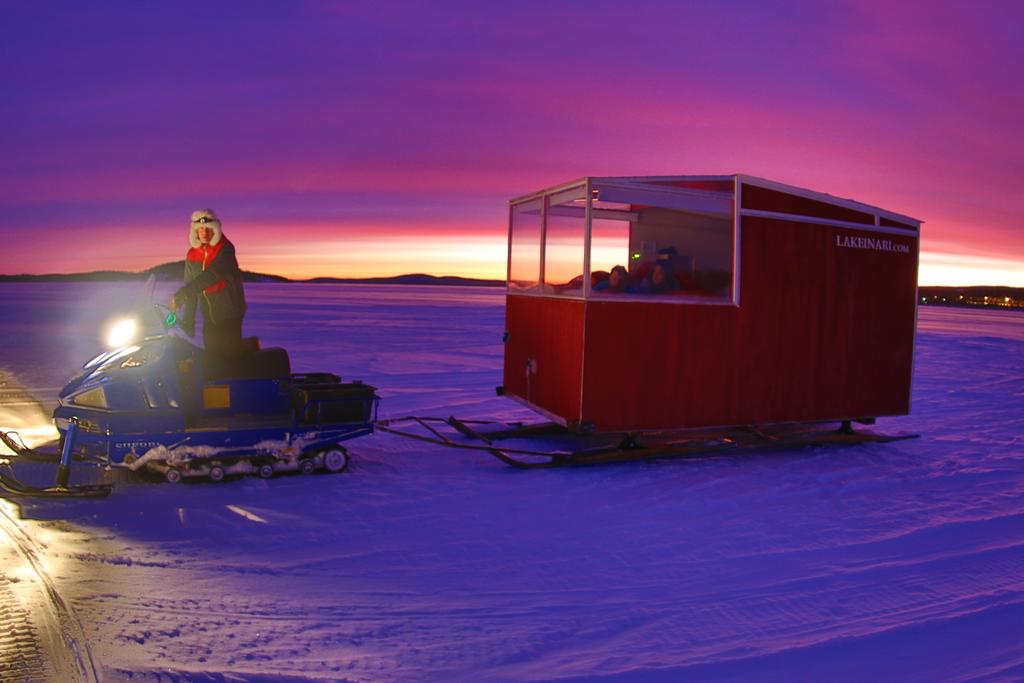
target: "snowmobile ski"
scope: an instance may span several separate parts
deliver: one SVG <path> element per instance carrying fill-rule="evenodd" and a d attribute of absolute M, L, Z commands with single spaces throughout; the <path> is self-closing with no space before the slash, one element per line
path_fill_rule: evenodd
<path fill-rule="evenodd" d="M 112 487 L 105 484 L 66 486 L 36 487 L 25 484 L 16 478 L 9 463 L 5 461 L 0 461 L 0 493 L 5 497 L 80 498 L 91 498 L 106 497 L 111 493 Z"/>
<path fill-rule="evenodd" d="M 113 486 L 106 484 L 82 485 L 68 486 L 68 480 L 71 449 L 68 445 L 60 455 L 43 452 L 27 447 L 14 432 L 0 432 L 0 439 L 14 454 L 13 458 L 58 463 L 57 479 L 53 487 L 38 487 L 26 484 L 17 478 L 11 464 L 11 458 L 0 457 L 0 495 L 7 497 L 83 498 L 105 497 L 110 494 Z"/>

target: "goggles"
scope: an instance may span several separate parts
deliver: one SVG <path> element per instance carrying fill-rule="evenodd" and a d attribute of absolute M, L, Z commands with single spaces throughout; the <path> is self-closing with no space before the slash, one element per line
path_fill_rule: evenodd
<path fill-rule="evenodd" d="M 220 222 L 215 218 L 204 216 L 199 218 L 192 221 L 193 223 L 206 225 L 205 224 L 215 223 Z"/>

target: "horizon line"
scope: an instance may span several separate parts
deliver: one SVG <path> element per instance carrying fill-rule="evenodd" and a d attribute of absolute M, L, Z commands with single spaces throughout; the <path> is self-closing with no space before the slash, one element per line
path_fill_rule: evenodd
<path fill-rule="evenodd" d="M 464 281 L 486 283 L 507 283 L 507 278 L 483 278 L 449 274 L 440 275 L 426 272 L 410 272 L 385 275 L 346 277 L 327 275 L 317 275 L 301 278 L 290 277 L 283 275 L 247 270 L 243 268 L 242 272 L 250 276 L 275 278 L 285 282 L 298 284 L 307 283 L 315 284 L 315 280 L 334 280 L 342 282 L 352 282 L 419 277 L 439 279 L 456 279 Z M 140 270 L 126 270 L 104 269 L 90 271 L 33 273 L 0 273 L 0 280 L 23 278 L 27 280 L 49 278 L 69 278 L 95 276 L 104 274 L 142 277 L 148 273 L 158 275 L 158 279 L 171 279 L 159 277 L 158 269 L 176 265 L 179 261 L 171 261 Z M 918 289 L 925 288 L 961 289 L 969 288 L 986 289 L 1001 288 L 1019 290 L 1024 290 L 1022 286 L 1002 284 L 961 284 L 951 285 L 917 284 Z"/>

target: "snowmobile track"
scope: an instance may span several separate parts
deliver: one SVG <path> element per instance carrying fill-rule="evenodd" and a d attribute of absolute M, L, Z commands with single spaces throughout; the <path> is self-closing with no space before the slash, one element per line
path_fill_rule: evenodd
<path fill-rule="evenodd" d="M 16 609 L 11 588 L 0 584 L 0 598 L 4 599 L 4 606 L 0 611 L 0 627 L 10 635 L 0 639 L 0 645 L 4 646 L 5 661 L 0 662 L 0 679 L 18 681 L 62 680 L 78 683 L 96 683 L 100 680 L 80 622 L 71 608 L 60 595 L 54 581 L 47 572 L 38 547 L 18 522 L 10 505 L 0 503 L 0 540 L 8 539 L 14 550 L 31 569 L 33 582 L 44 597 L 46 609 L 34 609 L 29 619 L 23 609 Z M 7 672 L 2 665 L 13 664 L 15 669 Z M 33 628 L 32 620 L 43 628 Z"/>

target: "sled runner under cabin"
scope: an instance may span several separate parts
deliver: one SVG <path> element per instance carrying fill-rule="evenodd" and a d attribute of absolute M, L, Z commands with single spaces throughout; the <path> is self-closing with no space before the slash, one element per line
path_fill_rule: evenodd
<path fill-rule="evenodd" d="M 864 421 L 909 413 L 916 320 L 920 220 L 866 204 L 746 175 L 714 176 L 587 177 L 510 200 L 503 392 L 575 431 L 622 432 L 818 421 Z"/>

